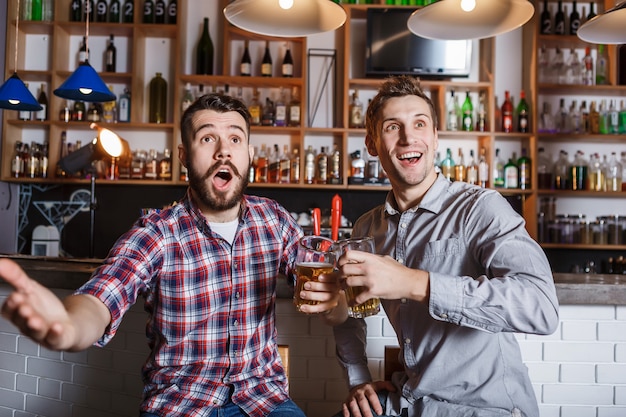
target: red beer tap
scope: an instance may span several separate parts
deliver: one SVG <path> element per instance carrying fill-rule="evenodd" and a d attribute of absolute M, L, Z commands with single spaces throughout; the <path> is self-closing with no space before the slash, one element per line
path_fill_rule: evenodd
<path fill-rule="evenodd" d="M 313 234 L 317 236 L 321 235 L 321 212 L 320 208 L 314 208 L 312 213 L 313 229 Z"/>
<path fill-rule="evenodd" d="M 342 201 L 341 197 L 336 193 L 332 199 L 331 214 L 331 237 L 334 241 L 338 241 L 338 236 L 339 228 L 341 224 L 342 212 Z"/>

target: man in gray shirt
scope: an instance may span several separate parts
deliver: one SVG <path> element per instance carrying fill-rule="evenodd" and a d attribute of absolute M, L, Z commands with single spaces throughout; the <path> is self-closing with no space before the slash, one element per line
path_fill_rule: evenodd
<path fill-rule="evenodd" d="M 400 76 L 386 80 L 367 110 L 366 145 L 370 154 L 378 156 L 393 186 L 384 204 L 363 215 L 355 224 L 353 236 L 374 236 L 377 255 L 351 250 L 339 260 L 339 270 L 347 285 L 368 288 L 355 300 L 360 303 L 378 296 L 397 335 L 405 372 L 394 374 L 393 381 L 373 381 L 367 366 L 365 319 L 347 318 L 345 299 L 338 297 L 338 307 L 322 317 L 333 326 L 339 362 L 345 371 L 350 390 L 339 416 L 369 417 L 374 414 L 440 417 L 492 417 L 496 416 L 539 417 L 538 405 L 514 333 L 551 334 L 558 326 L 558 304 L 550 266 L 541 248 L 527 233 L 523 219 L 498 192 L 459 182 L 450 182 L 434 170 L 434 157 L 438 146 L 437 117 L 432 103 L 412 77 Z"/>

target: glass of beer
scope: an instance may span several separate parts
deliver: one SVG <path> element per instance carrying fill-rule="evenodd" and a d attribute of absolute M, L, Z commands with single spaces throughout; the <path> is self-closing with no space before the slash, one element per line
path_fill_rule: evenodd
<path fill-rule="evenodd" d="M 348 316 L 355 318 L 362 318 L 378 314 L 380 310 L 380 302 L 379 298 L 372 298 L 358 305 L 355 300 L 358 295 L 365 291 L 366 288 L 362 286 L 355 286 L 351 287 L 346 285 L 345 290 L 346 299 L 348 306 Z M 369 236 L 368 237 L 344 239 L 337 242 L 339 250 L 339 256 L 349 250 L 357 250 L 371 253 L 375 253 L 375 246 L 373 237 Z"/>
<path fill-rule="evenodd" d="M 300 293 L 303 289 L 305 283 L 309 281 L 317 281 L 319 275 L 324 274 L 333 273 L 337 256 L 336 248 L 333 240 L 325 237 L 312 235 L 302 237 L 298 246 L 296 264 L 296 273 L 297 277 L 294 295 L 294 303 L 299 312 L 302 305 L 314 305 L 319 303 L 317 301 L 303 300 L 300 297 Z"/>

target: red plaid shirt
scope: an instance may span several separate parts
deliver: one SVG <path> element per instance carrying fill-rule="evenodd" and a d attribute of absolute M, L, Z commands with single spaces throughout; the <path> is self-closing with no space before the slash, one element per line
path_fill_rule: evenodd
<path fill-rule="evenodd" d="M 149 315 L 146 331 L 151 353 L 143 369 L 145 388 L 141 410 L 164 416 L 208 416 L 213 408 L 223 405 L 229 398 L 251 416 L 266 416 L 277 406 L 288 399 L 286 377 L 277 352 L 275 317 L 276 280 L 279 272 L 291 277 L 298 241 L 303 232 L 286 210 L 273 200 L 252 196 L 245 196 L 237 232 L 232 245 L 213 232 L 188 194 L 180 203 L 169 209 L 139 219 L 132 229 L 120 237 L 103 264 L 77 293 L 90 294 L 99 298 L 110 310 L 112 319 L 109 328 L 96 345 L 102 346 L 109 342 L 119 327 L 124 313 L 136 302 L 139 294 L 145 298 L 144 306 Z"/>

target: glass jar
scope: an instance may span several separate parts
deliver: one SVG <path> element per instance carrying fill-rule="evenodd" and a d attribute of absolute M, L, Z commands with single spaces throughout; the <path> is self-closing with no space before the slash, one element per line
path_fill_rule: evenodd
<path fill-rule="evenodd" d="M 580 222 L 580 225 L 578 235 L 578 243 L 580 244 L 589 245 L 593 244 L 593 235 L 592 222 L 586 219 L 585 219 Z"/>
<path fill-rule="evenodd" d="M 604 245 L 608 244 L 608 229 L 605 220 L 601 219 L 597 219 L 593 225 L 593 243 L 597 245 Z"/>

